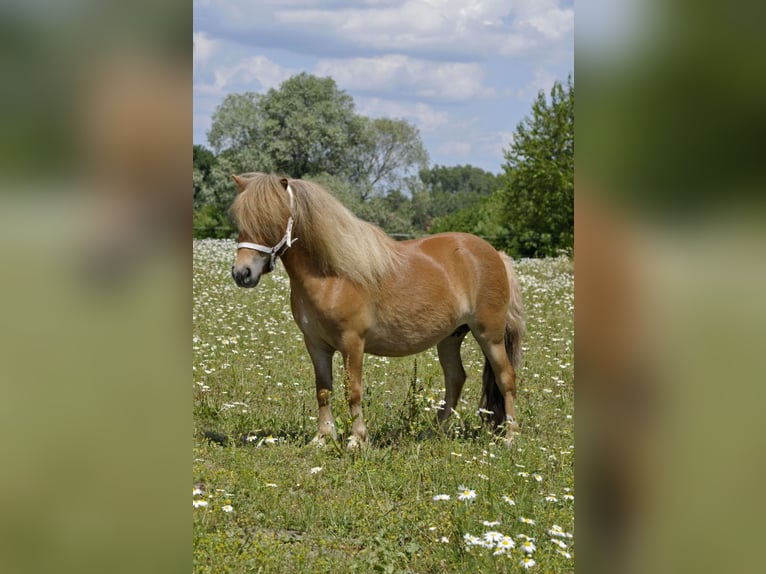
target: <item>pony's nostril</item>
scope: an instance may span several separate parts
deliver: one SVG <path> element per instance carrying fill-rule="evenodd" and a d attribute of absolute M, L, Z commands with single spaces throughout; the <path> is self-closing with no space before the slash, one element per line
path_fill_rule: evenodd
<path fill-rule="evenodd" d="M 249 267 L 245 267 L 242 271 L 242 277 L 246 279 L 250 277 L 251 273 L 251 271 Z"/>

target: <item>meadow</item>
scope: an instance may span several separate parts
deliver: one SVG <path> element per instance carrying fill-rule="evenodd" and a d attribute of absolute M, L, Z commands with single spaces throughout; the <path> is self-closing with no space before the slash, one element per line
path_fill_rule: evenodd
<path fill-rule="evenodd" d="M 523 367 L 519 370 L 517 410 L 521 431 L 509 449 L 483 425 L 478 409 L 484 358 L 470 334 L 462 347 L 468 379 L 447 433 L 434 429 L 434 418 L 443 396 L 443 380 L 435 349 L 408 358 L 365 357 L 363 406 L 371 445 L 358 453 L 347 454 L 344 442 L 351 423 L 343 397 L 340 356 L 336 354 L 332 409 L 340 437 L 322 449 L 308 444 L 317 429 L 313 369 L 289 308 L 289 281 L 281 265 L 254 289 L 238 289 L 229 276 L 236 245 L 230 240 L 195 240 L 193 272 L 193 567 L 195 572 L 384 572 L 574 572 L 574 325 L 573 261 L 566 257 L 516 261 L 526 312 Z"/>

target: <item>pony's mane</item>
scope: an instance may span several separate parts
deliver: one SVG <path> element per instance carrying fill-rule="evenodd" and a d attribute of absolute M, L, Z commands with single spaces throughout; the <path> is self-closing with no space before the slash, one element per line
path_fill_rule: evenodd
<path fill-rule="evenodd" d="M 346 278 L 364 287 L 373 289 L 378 286 L 382 276 L 393 271 L 400 259 L 400 254 L 396 242 L 377 226 L 359 219 L 322 186 L 312 182 L 296 179 L 288 179 L 294 197 L 292 213 L 294 222 L 293 237 L 297 237 L 301 248 L 306 250 L 321 273 Z M 291 212 L 289 196 L 277 175 L 258 173 L 248 173 L 242 175 L 248 182 L 244 190 L 239 193 L 232 206 L 231 213 L 241 230 L 254 239 L 273 245 L 281 239 L 287 220 Z"/>

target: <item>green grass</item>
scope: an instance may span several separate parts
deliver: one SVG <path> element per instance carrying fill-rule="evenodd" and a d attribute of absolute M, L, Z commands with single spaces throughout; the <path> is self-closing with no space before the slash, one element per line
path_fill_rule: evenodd
<path fill-rule="evenodd" d="M 289 283 L 281 265 L 254 290 L 237 289 L 229 274 L 235 243 L 225 240 L 194 241 L 193 384 L 194 401 L 193 482 L 202 492 L 192 496 L 209 504 L 193 508 L 194 572 L 520 572 L 524 535 L 535 539 L 534 572 L 568 572 L 574 570 L 574 539 L 560 537 L 572 558 L 563 557 L 548 531 L 555 523 L 568 533 L 574 532 L 573 333 L 573 265 L 569 259 L 523 260 L 517 264 L 527 315 L 524 366 L 519 372 L 517 414 L 522 429 L 511 448 L 505 448 L 482 424 L 477 412 L 483 356 L 470 335 L 464 342 L 463 354 L 468 380 L 449 434 L 431 433 L 436 406 L 443 397 L 443 381 L 435 350 L 402 359 L 365 356 L 363 411 L 370 435 L 370 447 L 352 455 L 343 450 L 350 426 L 342 392 L 333 393 L 333 410 L 340 435 L 338 444 L 320 449 L 307 445 L 317 430 L 313 372 L 299 331 L 289 311 Z M 465 534 L 480 537 L 490 530 L 514 537 L 516 548 L 499 556 L 491 549 L 466 543 Z M 461 485 L 476 492 L 475 499 L 457 500 Z M 230 438 L 224 445 L 204 438 L 207 432 Z M 336 391 L 342 388 L 340 357 L 336 355 Z M 450 501 L 433 501 L 437 494 L 450 494 Z M 520 521 L 521 516 L 534 520 L 534 525 Z"/>

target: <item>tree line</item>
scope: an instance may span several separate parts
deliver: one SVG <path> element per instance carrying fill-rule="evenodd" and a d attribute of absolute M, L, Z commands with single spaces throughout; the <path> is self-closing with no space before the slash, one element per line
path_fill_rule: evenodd
<path fill-rule="evenodd" d="M 256 171 L 271 172 L 320 182 L 359 217 L 376 224 L 394 236 L 417 236 L 444 231 L 463 231 L 479 235 L 515 257 L 538 257 L 573 249 L 574 137 L 574 87 L 571 75 L 564 84 L 556 82 L 548 95 L 540 91 L 529 114 L 516 128 L 512 142 L 505 151 L 501 173 L 495 174 L 471 165 L 447 166 L 431 165 L 417 128 L 403 119 L 369 118 L 356 113 L 353 98 L 338 88 L 333 79 L 299 73 L 263 95 L 252 92 L 228 95 L 214 112 L 208 136 L 209 147 L 193 145 L 194 237 L 229 237 L 237 233 L 226 212 L 236 193 L 230 174 Z"/>

